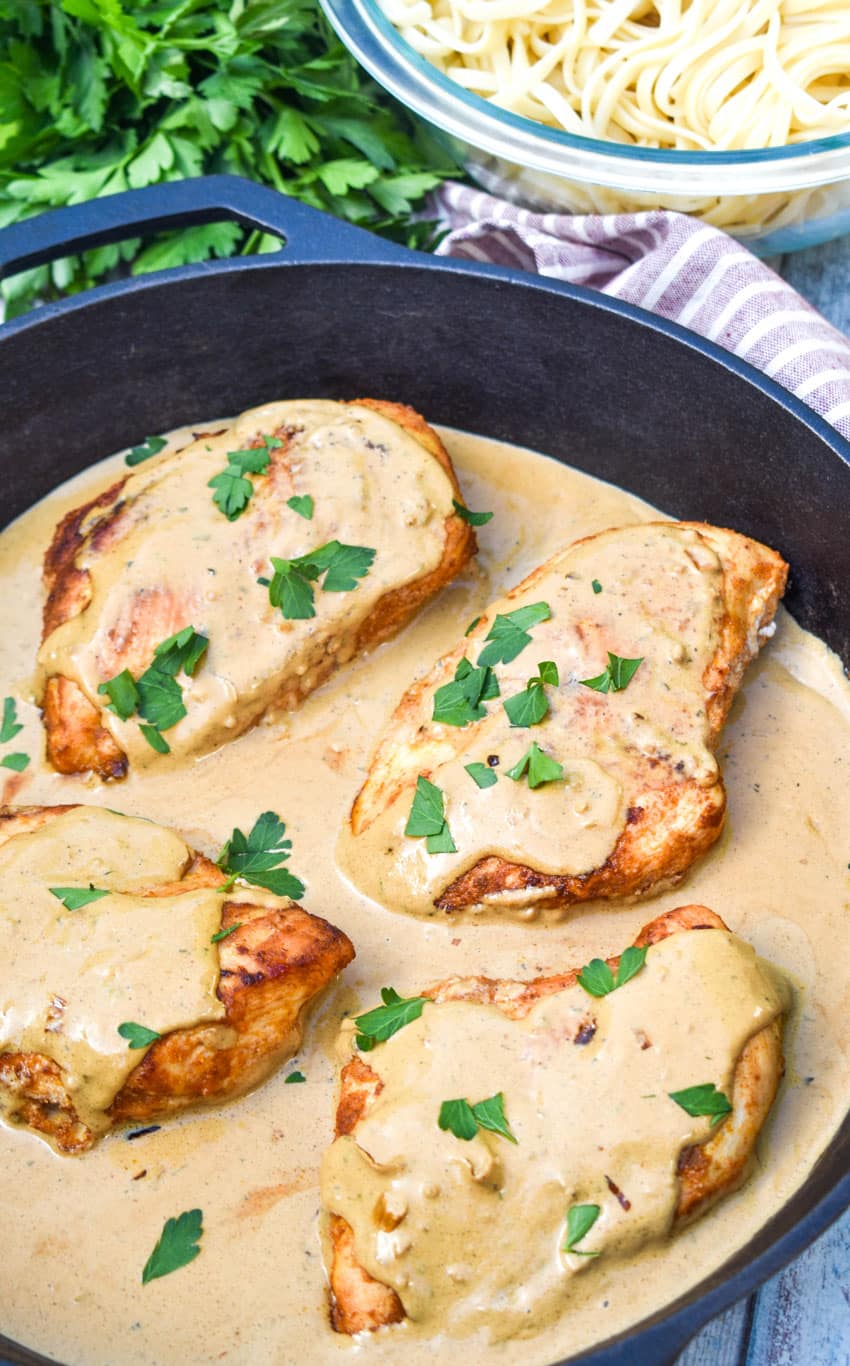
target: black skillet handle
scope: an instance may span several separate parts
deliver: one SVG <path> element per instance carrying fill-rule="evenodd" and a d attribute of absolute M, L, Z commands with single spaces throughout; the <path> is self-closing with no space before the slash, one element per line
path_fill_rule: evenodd
<path fill-rule="evenodd" d="M 148 235 L 171 229 L 228 220 L 281 237 L 285 240 L 287 261 L 396 261 L 409 257 L 406 250 L 256 183 L 237 176 L 218 175 L 171 182 L 121 193 L 50 211 L 13 225 L 0 232 L 0 278 L 72 254 L 139 235 Z"/>

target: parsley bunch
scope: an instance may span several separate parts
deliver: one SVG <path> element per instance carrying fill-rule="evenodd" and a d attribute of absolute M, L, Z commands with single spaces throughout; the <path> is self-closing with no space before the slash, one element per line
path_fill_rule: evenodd
<path fill-rule="evenodd" d="M 453 169 L 447 153 L 379 90 L 337 40 L 312 0 L 0 0 L 0 227 L 45 209 L 161 182 L 220 171 L 242 175 L 410 245 L 427 245 L 434 225 L 408 222 L 411 209 Z M 278 239 L 231 223 L 194 226 L 145 243 L 139 239 L 106 246 L 17 275 L 0 286 L 9 318 L 23 311 L 37 299 L 80 290 L 115 272 L 141 273 L 204 259 L 278 249 Z"/>

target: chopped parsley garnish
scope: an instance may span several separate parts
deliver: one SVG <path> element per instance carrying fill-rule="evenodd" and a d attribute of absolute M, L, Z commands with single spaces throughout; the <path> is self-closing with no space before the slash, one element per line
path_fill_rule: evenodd
<path fill-rule="evenodd" d="M 66 910 L 73 911 L 81 909 L 87 905 L 110 894 L 109 889 L 97 889 L 90 883 L 88 888 L 76 887 L 52 887 L 48 888 L 51 894 L 62 902 Z"/>
<path fill-rule="evenodd" d="M 312 495 L 294 495 L 287 500 L 287 506 L 301 517 L 308 521 L 312 520 L 314 509 L 314 501 Z"/>
<path fill-rule="evenodd" d="M 458 663 L 453 681 L 438 688 L 434 695 L 432 720 L 445 724 L 461 727 L 486 716 L 486 709 L 482 703 L 500 696 L 499 686 L 493 671 L 488 667 L 473 667 L 468 659 L 462 658 Z"/>
<path fill-rule="evenodd" d="M 581 684 L 598 692 L 605 693 L 624 690 L 631 681 L 644 658 L 630 659 L 608 652 L 608 663 L 603 673 L 591 679 L 580 680 Z"/>
<path fill-rule="evenodd" d="M 142 1272 L 142 1284 L 167 1275 L 190 1263 L 199 1255 L 200 1249 L 198 1244 L 203 1232 L 201 1209 L 193 1209 L 182 1213 L 175 1218 L 169 1218 Z"/>
<path fill-rule="evenodd" d="M 595 958 L 582 969 L 577 978 L 580 985 L 590 994 L 595 997 L 602 997 L 626 984 L 643 967 L 648 949 L 647 947 L 630 946 L 621 954 L 616 979 L 607 963 L 599 958 Z"/>
<path fill-rule="evenodd" d="M 403 998 L 392 988 L 387 987 L 381 990 L 382 1005 L 355 1018 L 354 1022 L 359 1032 L 355 1037 L 355 1042 L 360 1051 L 371 1051 L 377 1043 L 384 1042 L 408 1024 L 419 1018 L 428 999 L 424 997 Z"/>
<path fill-rule="evenodd" d="M 426 847 L 429 854 L 457 852 L 444 813 L 444 795 L 442 790 L 420 774 L 417 779 L 416 790 L 404 833 L 411 837 L 426 837 Z"/>
<path fill-rule="evenodd" d="M 582 1204 L 570 1206 L 567 1217 L 567 1232 L 564 1251 L 583 1256 L 598 1256 L 599 1252 L 585 1251 L 577 1249 L 576 1244 L 584 1238 L 593 1226 L 598 1218 L 601 1211 L 600 1206 L 595 1204 Z"/>
<path fill-rule="evenodd" d="M 271 581 L 258 580 L 269 589 L 269 598 L 272 605 L 280 608 L 284 618 L 292 620 L 315 617 L 313 584 L 325 575 L 321 588 L 327 592 L 348 592 L 357 588 L 359 580 L 368 574 L 377 552 L 371 548 L 344 544 L 334 540 L 292 560 L 270 557 L 275 573 Z"/>
<path fill-rule="evenodd" d="M 107 681 L 99 684 L 98 689 L 99 694 L 108 696 L 110 700 L 106 708 L 114 713 L 123 721 L 128 720 L 136 710 L 139 700 L 139 696 L 135 681 L 129 670 L 125 668 L 122 672 Z"/>
<path fill-rule="evenodd" d="M 548 603 L 539 602 L 515 610 L 505 615 L 497 614 L 485 639 L 486 643 L 477 661 L 479 666 L 511 662 L 532 641 L 527 629 L 551 618 L 551 612 Z"/>
<path fill-rule="evenodd" d="M 166 439 L 160 436 L 148 436 L 143 443 L 133 446 L 125 457 L 125 464 L 131 467 L 135 466 L 158 454 L 167 444 Z"/>
<path fill-rule="evenodd" d="M 464 766 L 466 771 L 473 780 L 479 789 L 486 789 L 496 784 L 497 780 L 497 773 L 489 766 L 479 762 L 474 762 Z"/>
<path fill-rule="evenodd" d="M 284 1084 L 294 1084 L 306 1082 L 306 1077 L 300 1070 L 294 1070 L 285 1077 Z"/>
<path fill-rule="evenodd" d="M 30 756 L 22 752 L 14 752 L 5 756 L 0 762 L 0 766 L 7 768 L 16 772 L 21 772 L 30 764 Z"/>
<path fill-rule="evenodd" d="M 600 594 L 604 590 L 601 584 L 598 580 L 594 578 L 591 585 L 594 594 L 596 595 Z"/>
<path fill-rule="evenodd" d="M 277 895 L 298 901 L 305 893 L 304 884 L 281 865 L 290 858 L 291 841 L 285 838 L 285 825 L 273 811 L 266 811 L 259 816 L 247 837 L 236 827 L 219 855 L 217 865 L 227 875 L 228 881 L 218 889 L 223 892 L 229 891 L 237 879 L 263 888 Z"/>
<path fill-rule="evenodd" d="M 533 741 L 529 748 L 518 762 L 507 771 L 507 776 L 518 782 L 527 775 L 528 786 L 534 789 L 546 783 L 559 780 L 563 777 L 563 766 L 542 751 Z"/>
<path fill-rule="evenodd" d="M 181 672 L 193 677 L 209 645 L 208 638 L 189 625 L 155 646 L 152 664 L 135 680 L 128 669 L 98 685 L 98 693 L 110 697 L 107 707 L 123 721 L 129 720 L 136 712 L 146 724 L 140 723 L 141 734 L 154 750 L 162 754 L 170 753 L 170 747 L 161 732 L 174 726 L 187 715 L 181 686 L 175 676 Z"/>
<path fill-rule="evenodd" d="M 668 1094 L 671 1099 L 692 1117 L 712 1116 L 711 1128 L 721 1122 L 724 1117 L 732 1111 L 732 1105 L 724 1093 L 718 1091 L 714 1083 L 706 1083 Z"/>
<path fill-rule="evenodd" d="M 0 725 L 0 744 L 6 744 L 15 737 L 23 728 L 22 724 L 17 721 L 16 704 L 14 697 L 6 697 L 3 704 L 2 721 Z"/>
<path fill-rule="evenodd" d="M 472 1105 L 464 1098 L 442 1101 L 438 1117 L 438 1124 L 441 1130 L 452 1132 L 458 1139 L 469 1141 L 475 1137 L 480 1128 L 496 1133 L 516 1145 L 517 1140 L 509 1127 L 504 1110 L 504 1097 L 502 1092 Z"/>
<path fill-rule="evenodd" d="M 464 633 L 464 635 L 468 637 L 482 619 L 480 615 L 474 618 L 469 624 Z"/>
<path fill-rule="evenodd" d="M 480 526 L 484 525 L 490 521 L 494 514 L 491 512 L 474 512 L 470 510 L 457 500 L 453 499 L 453 505 L 456 512 L 461 519 L 470 525 L 475 526 Z"/>
<path fill-rule="evenodd" d="M 162 1037 L 159 1033 L 135 1022 L 124 1022 L 118 1026 L 118 1034 L 127 1041 L 130 1049 L 137 1050 L 148 1046 Z"/>
<path fill-rule="evenodd" d="M 523 691 L 505 700 L 503 705 L 512 727 L 527 727 L 541 723 L 549 711 L 549 702 L 544 692 L 544 685 L 558 686 L 559 676 L 556 664 L 552 661 L 544 661 L 538 665 L 538 674 L 530 679 Z"/>
<path fill-rule="evenodd" d="M 264 474 L 268 469 L 271 451 L 282 445 L 281 439 L 263 435 L 263 447 L 227 452 L 227 467 L 208 481 L 208 487 L 214 488 L 213 501 L 230 521 L 236 520 L 246 508 L 254 492 L 254 486 L 247 474 Z"/>
<path fill-rule="evenodd" d="M 218 943 L 225 939 L 242 927 L 242 922 L 237 922 L 221 930 L 211 936 L 210 943 Z"/>

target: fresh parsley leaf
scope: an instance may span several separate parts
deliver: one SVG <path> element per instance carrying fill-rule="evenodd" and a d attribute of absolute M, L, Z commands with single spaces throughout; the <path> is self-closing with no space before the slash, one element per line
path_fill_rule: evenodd
<path fill-rule="evenodd" d="M 16 703 L 14 697 L 6 697 L 3 704 L 2 721 L 0 725 L 0 744 L 5 744 L 12 740 L 23 728 L 22 724 L 17 722 Z"/>
<path fill-rule="evenodd" d="M 470 510 L 457 500 L 453 499 L 453 505 L 457 514 L 468 524 L 474 526 L 479 526 L 484 525 L 490 521 L 494 514 L 491 512 L 474 512 Z"/>
<path fill-rule="evenodd" d="M 578 976 L 578 982 L 588 993 L 595 997 L 602 997 L 623 986 L 637 974 L 643 966 L 649 947 L 630 946 L 621 954 L 616 979 L 608 965 L 601 958 L 595 958 L 582 969 Z"/>
<path fill-rule="evenodd" d="M 271 562 L 275 572 L 269 587 L 269 596 L 272 606 L 279 607 L 285 619 L 307 619 L 315 616 L 313 583 L 324 574 L 323 591 L 346 592 L 356 588 L 359 580 L 367 575 L 375 558 L 376 551 L 370 548 L 343 544 L 335 540 L 301 556 L 289 560 L 271 556 Z"/>
<path fill-rule="evenodd" d="M 140 716 L 158 731 L 170 729 L 178 723 L 187 713 L 182 697 L 182 689 L 175 678 L 158 667 L 156 660 L 137 680 L 138 699 L 137 710 Z"/>
<path fill-rule="evenodd" d="M 171 752 L 170 746 L 157 728 L 151 725 L 140 723 L 140 731 L 147 743 L 158 753 L 163 754 L 167 754 Z"/>
<path fill-rule="evenodd" d="M 515 610 L 507 614 L 496 616 L 485 639 L 486 643 L 477 661 L 479 666 L 490 666 L 500 663 L 510 663 L 532 641 L 528 632 L 529 628 L 551 618 L 551 612 L 548 603 L 539 602 Z"/>
<path fill-rule="evenodd" d="M 480 1128 L 496 1133 L 516 1145 L 517 1139 L 510 1130 L 504 1111 L 504 1097 L 502 1092 L 472 1105 L 466 1100 L 461 1098 L 442 1102 L 438 1117 L 438 1125 L 441 1130 L 452 1132 L 459 1139 L 468 1141 L 475 1137 Z"/>
<path fill-rule="evenodd" d="M 539 724 L 549 712 L 549 702 L 544 692 L 544 684 L 558 685 L 559 676 L 556 664 L 552 661 L 543 661 L 538 667 L 538 675 L 529 680 L 524 691 L 505 700 L 503 705 L 512 727 L 526 727 Z"/>
<path fill-rule="evenodd" d="M 610 968 L 606 962 L 600 958 L 594 958 L 582 969 L 577 978 L 579 984 L 590 994 L 595 997 L 602 997 L 615 990 L 615 980 Z"/>
<path fill-rule="evenodd" d="M 643 657 L 635 659 L 624 658 L 608 651 L 608 663 L 603 673 L 593 678 L 579 681 L 582 685 L 602 693 L 625 690 L 643 661 Z"/>
<path fill-rule="evenodd" d="M 567 1232 L 564 1251 L 583 1256 L 598 1256 L 598 1252 L 583 1251 L 576 1248 L 576 1244 L 583 1240 L 598 1219 L 601 1209 L 599 1205 L 593 1204 L 580 1204 L 569 1207 L 567 1218 Z"/>
<path fill-rule="evenodd" d="M 145 439 L 144 443 L 133 446 L 125 457 L 125 464 L 131 467 L 135 466 L 158 454 L 167 444 L 166 439 L 160 436 L 150 436 Z"/>
<path fill-rule="evenodd" d="M 228 880 L 219 890 L 229 891 L 237 879 L 262 887 L 280 896 L 298 900 L 305 894 L 304 884 L 281 865 L 290 859 L 291 841 L 285 838 L 285 825 L 274 812 L 266 811 L 259 816 L 247 837 L 236 827 L 220 853 L 217 864 L 227 876 Z"/>
<path fill-rule="evenodd" d="M 22 772 L 30 764 L 30 757 L 26 754 L 22 752 L 16 752 L 6 755 L 0 762 L 0 766 L 4 767 L 16 772 Z"/>
<path fill-rule="evenodd" d="M 692 1117 L 712 1116 L 711 1127 L 717 1125 L 732 1109 L 732 1105 L 724 1093 L 718 1091 L 714 1083 L 706 1083 L 668 1094 L 671 1099 Z"/>
<path fill-rule="evenodd" d="M 124 1022 L 118 1026 L 118 1034 L 127 1041 L 130 1049 L 137 1050 L 148 1046 L 161 1038 L 161 1034 L 135 1022 Z"/>
<path fill-rule="evenodd" d="M 444 796 L 442 790 L 423 776 L 419 774 L 413 801 L 404 833 L 411 837 L 426 837 L 426 848 L 429 853 L 457 852 L 453 842 L 444 813 Z"/>
<path fill-rule="evenodd" d="M 169 1274 L 192 1262 L 200 1253 L 198 1244 L 203 1232 L 201 1209 L 193 1209 L 182 1213 L 175 1218 L 169 1218 L 142 1272 L 142 1285 L 146 1284 L 153 1280 Z"/>
<path fill-rule="evenodd" d="M 300 1070 L 294 1070 L 284 1078 L 284 1084 L 294 1084 L 306 1082 L 306 1077 Z"/>
<path fill-rule="evenodd" d="M 621 987 L 634 977 L 644 964 L 649 947 L 628 946 L 621 955 L 617 974 L 616 987 Z"/>
<path fill-rule="evenodd" d="M 219 931 L 211 936 L 210 943 L 216 943 L 220 942 L 228 937 L 242 927 L 242 922 L 236 922 L 228 927 Z"/>
<path fill-rule="evenodd" d="M 107 696 L 111 699 L 106 708 L 118 716 L 120 720 L 125 721 L 131 717 L 137 708 L 139 696 L 135 681 L 129 670 L 125 668 L 120 673 L 109 680 L 98 685 L 98 694 Z"/>
<path fill-rule="evenodd" d="M 386 1041 L 406 1025 L 419 1018 L 428 999 L 424 997 L 403 998 L 392 988 L 387 987 L 381 990 L 382 1005 L 355 1018 L 354 1022 L 358 1030 L 355 1040 L 357 1047 L 362 1051 L 371 1051 L 377 1043 Z"/>
<path fill-rule="evenodd" d="M 314 501 L 312 495 L 294 495 L 287 500 L 287 506 L 307 521 L 312 520 L 314 509 Z"/>
<path fill-rule="evenodd" d="M 110 894 L 108 889 L 97 889 L 90 883 L 88 888 L 76 887 L 52 887 L 48 889 L 52 895 L 61 901 L 65 908 L 70 911 L 75 911 L 83 908 L 87 905 Z"/>
<path fill-rule="evenodd" d="M 209 645 L 208 637 L 195 631 L 194 627 L 189 625 L 156 646 L 154 652 L 154 667 L 173 678 L 181 671 L 186 673 L 190 677 L 194 675 Z"/>
<path fill-rule="evenodd" d="M 474 762 L 464 766 L 466 771 L 473 780 L 479 789 L 486 789 L 496 784 L 497 780 L 497 775 L 495 770 L 480 762 Z"/>
<path fill-rule="evenodd" d="M 600 594 L 603 590 L 601 583 L 598 580 L 594 578 L 591 585 L 594 594 L 596 595 Z"/>
<path fill-rule="evenodd" d="M 481 616 L 476 616 L 469 624 L 464 633 L 465 637 L 468 637 L 481 620 Z"/>
<path fill-rule="evenodd" d="M 473 667 L 465 657 L 458 663 L 453 681 L 438 688 L 434 695 L 432 720 L 445 724 L 461 727 L 486 716 L 486 709 L 481 703 L 499 696 L 499 685 L 492 670 L 488 667 Z"/>
<path fill-rule="evenodd" d="M 254 484 L 246 477 L 249 473 L 262 474 L 267 471 L 270 461 L 270 450 L 282 444 L 279 438 L 263 437 L 264 446 L 227 452 L 227 467 L 208 481 L 208 487 L 214 488 L 213 501 L 230 521 L 236 520 L 246 508 L 254 491 Z"/>
<path fill-rule="evenodd" d="M 527 774 L 528 787 L 534 789 L 548 782 L 557 781 L 563 777 L 563 766 L 542 751 L 533 741 L 529 748 L 518 762 L 507 771 L 507 776 L 518 782 Z"/>

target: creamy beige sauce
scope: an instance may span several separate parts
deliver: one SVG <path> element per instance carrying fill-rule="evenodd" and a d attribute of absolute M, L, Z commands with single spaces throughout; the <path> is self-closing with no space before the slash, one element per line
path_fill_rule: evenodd
<path fill-rule="evenodd" d="M 629 983 L 596 1000 L 578 984 L 539 1001 L 525 1018 L 513 1021 L 496 1005 L 456 1001 L 425 1004 L 421 1017 L 367 1054 L 366 1064 L 379 1075 L 383 1088 L 351 1136 L 340 1136 L 327 1152 L 322 1168 L 323 1204 L 352 1227 L 359 1261 L 375 1278 L 394 1288 L 418 1332 L 468 1333 L 482 1328 L 496 1340 L 536 1333 L 570 1309 L 575 1275 L 589 1269 L 588 1254 L 620 1259 L 670 1232 L 678 1199 L 677 1160 L 684 1147 L 710 1137 L 710 1119 L 691 1117 L 668 1095 L 709 1081 L 730 1097 L 735 1064 L 746 1042 L 781 1013 L 788 997 L 770 969 L 759 963 L 751 947 L 721 930 L 674 934 L 648 950 L 644 966 Z M 437 1126 L 442 1102 L 461 1096 L 474 1103 L 500 1093 L 513 1142 L 484 1129 L 467 1141 Z M 598 1218 L 576 1252 L 566 1250 L 568 1209 L 581 1203 L 598 1206 Z M 358 1056 L 352 1029 L 346 1029 L 344 1055 Z"/>
<path fill-rule="evenodd" d="M 463 727 L 431 723 L 434 690 L 428 689 L 406 724 L 391 727 L 386 766 L 400 771 L 401 786 L 384 807 L 368 784 L 357 805 L 366 809 L 358 833 L 342 832 L 339 862 L 359 889 L 390 908 L 434 916 L 436 899 L 457 877 L 491 854 L 549 873 L 585 874 L 604 864 L 625 828 L 628 804 L 641 790 L 682 777 L 708 788 L 718 783 L 718 764 L 710 751 L 704 676 L 715 654 L 723 601 L 722 565 L 714 549 L 693 529 L 662 524 L 615 531 L 566 550 L 515 599 L 495 603 L 470 634 L 463 657 L 475 666 L 495 617 L 543 601 L 551 617 L 529 628 L 530 642 L 514 660 L 492 666 L 501 695 L 487 704 L 488 716 Z M 456 852 L 430 853 L 424 839 L 405 835 L 417 771 L 424 771 L 444 794 L 444 811 Z M 559 683 L 545 689 L 549 712 L 535 728 L 513 728 L 502 703 L 520 693 L 545 660 L 557 662 Z M 563 768 L 563 778 L 531 790 L 525 777 L 515 781 L 508 776 L 533 741 Z M 608 649 L 625 658 L 643 660 L 626 689 L 598 694 L 581 683 L 605 671 Z M 524 894 L 511 891 L 487 898 L 501 921 L 510 910 L 527 918 Z M 464 767 L 472 762 L 493 764 L 497 782 L 479 790 Z M 654 775 L 649 763 L 657 757 L 663 764 Z M 445 678 L 454 677 L 455 656 Z"/>
<path fill-rule="evenodd" d="M 295 694 L 308 692 L 327 670 L 329 656 L 342 662 L 351 656 L 358 627 L 386 592 L 438 567 L 444 549 L 445 519 L 453 514 L 451 481 L 436 460 L 404 429 L 368 408 L 319 400 L 272 403 L 245 413 L 222 430 L 219 422 L 176 456 L 167 450 L 130 472 L 112 530 L 77 560 L 90 577 L 91 599 L 85 610 L 53 630 L 38 655 L 43 676 L 60 675 L 73 679 L 102 711 L 101 717 L 133 764 L 162 765 L 140 731 L 137 717 L 124 721 L 107 709 L 97 687 L 127 667 L 137 677 L 152 661 L 154 646 L 189 624 L 210 640 L 206 656 L 192 678 L 181 677 L 186 716 L 166 733 L 175 760 L 207 751 L 251 724 L 286 687 Z M 286 620 L 257 579 L 272 577 L 271 555 L 292 560 L 333 541 L 372 548 L 376 553 L 369 571 L 350 592 L 314 590 L 314 617 Z M 271 451 L 268 471 L 250 477 L 255 489 L 245 510 L 231 522 L 214 502 L 209 480 L 227 468 L 227 451 L 240 451 L 281 431 L 284 445 Z M 292 495 L 313 497 L 313 516 L 308 520 L 287 505 Z"/>
<path fill-rule="evenodd" d="M 483 1337 L 419 1341 L 402 1325 L 360 1345 L 334 1334 L 328 1325 L 318 1220 L 320 1158 L 331 1141 L 338 1072 L 333 1046 L 342 1016 L 377 1005 L 382 985 L 406 994 L 455 973 L 530 979 L 620 951 L 649 919 L 689 900 L 708 904 L 794 982 L 796 1004 L 786 1031 L 787 1071 L 748 1185 L 680 1235 L 626 1260 L 595 1259 L 571 1289 L 569 1314 L 522 1343 L 523 1361 L 543 1366 L 637 1321 L 705 1277 L 751 1237 L 802 1182 L 850 1106 L 850 988 L 841 965 L 850 959 L 850 806 L 846 799 L 850 751 L 850 690 L 833 655 L 780 612 L 777 635 L 748 674 L 718 748 L 730 799 L 725 835 L 680 887 L 635 907 L 585 906 L 556 927 L 401 918 L 367 901 L 334 866 L 336 838 L 364 777 L 376 738 L 404 689 L 457 641 L 459 630 L 509 586 L 577 536 L 657 516 L 637 499 L 531 453 L 450 431 L 445 434 L 469 507 L 494 510 L 494 520 L 479 530 L 480 556 L 401 636 L 349 670 L 341 670 L 296 713 L 269 720 L 195 764 L 151 766 L 112 786 L 60 777 L 45 768 L 32 676 L 41 612 L 40 564 L 57 518 L 121 474 L 121 461 L 106 462 L 59 490 L 0 537 L 0 692 L 17 696 L 24 729 L 10 746 L 34 757 L 20 776 L 0 768 L 6 802 L 98 802 L 175 827 L 189 843 L 215 856 L 234 824 L 246 829 L 264 808 L 278 810 L 294 843 L 289 867 L 307 883 L 304 908 L 327 917 L 350 934 L 359 955 L 313 1014 L 296 1065 L 308 1078 L 304 1086 L 284 1083 L 289 1066 L 243 1101 L 178 1119 L 135 1141 L 111 1134 L 82 1159 L 60 1158 L 32 1134 L 0 1128 L 4 1186 L 4 1254 L 0 1278 L 2 1332 L 60 1360 L 92 1366 L 188 1366 L 216 1361 L 287 1366 L 292 1362 L 410 1362 L 503 1366 L 516 1360 L 517 1344 L 484 1345 Z M 205 1213 L 202 1252 L 190 1266 L 142 1288 L 140 1272 L 167 1218 L 197 1206 Z"/>
<path fill-rule="evenodd" d="M 154 898 L 132 894 L 144 888 L 178 881 L 191 855 L 180 837 L 147 821 L 124 817 L 105 810 L 76 809 L 62 814 L 42 828 L 11 838 L 0 850 L 0 1050 L 48 1055 L 63 1069 L 64 1086 L 80 1118 L 94 1134 L 106 1130 L 111 1122 L 105 1111 L 148 1049 L 132 1049 L 117 1028 L 132 1021 L 158 1034 L 222 1018 L 226 1010 L 216 995 L 219 974 L 218 951 L 211 937 L 220 929 L 222 898 L 213 888 Z M 49 888 L 89 887 L 91 883 L 110 894 L 71 911 Z"/>

